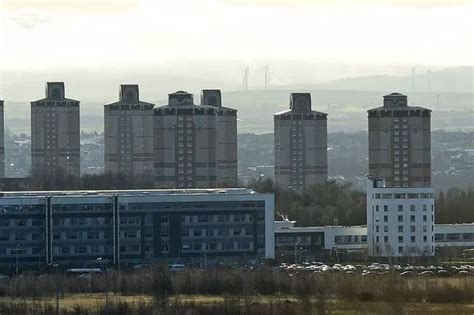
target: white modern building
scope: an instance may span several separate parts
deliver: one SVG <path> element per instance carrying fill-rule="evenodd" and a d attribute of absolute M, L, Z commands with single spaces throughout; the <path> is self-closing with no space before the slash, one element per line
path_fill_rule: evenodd
<path fill-rule="evenodd" d="M 367 246 L 367 230 L 366 226 L 342 226 L 338 225 L 330 226 L 316 226 L 302 227 L 294 226 L 295 221 L 284 220 L 286 221 L 275 221 L 275 258 L 281 260 L 288 260 L 288 257 L 294 258 L 295 261 L 299 262 L 307 260 L 319 260 L 324 261 L 328 259 L 330 255 L 334 255 L 338 253 L 353 254 L 365 254 Z"/>
<path fill-rule="evenodd" d="M 275 258 L 280 259 L 289 258 L 292 262 L 296 253 L 298 262 L 304 261 L 307 259 L 324 261 L 328 259 L 331 252 L 337 252 L 341 258 L 347 255 L 348 260 L 365 259 L 368 247 L 367 226 L 342 226 L 338 225 L 328 226 L 295 226 L 295 221 L 283 220 L 285 221 L 275 221 L 274 225 L 275 231 Z M 458 254 L 465 250 L 474 249 L 474 223 L 461 223 L 459 224 L 435 224 L 434 228 L 435 234 L 435 239 L 436 255 L 444 256 L 442 252 L 456 253 Z"/>
<path fill-rule="evenodd" d="M 375 257 L 420 257 L 433 256 L 435 252 L 435 235 L 434 224 L 435 220 L 434 201 L 434 190 L 430 188 L 389 188 L 385 186 L 385 180 L 380 177 L 369 176 L 367 184 L 367 234 L 368 256 Z"/>

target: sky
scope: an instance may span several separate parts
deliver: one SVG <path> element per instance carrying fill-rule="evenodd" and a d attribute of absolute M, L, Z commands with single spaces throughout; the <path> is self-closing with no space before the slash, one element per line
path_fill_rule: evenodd
<path fill-rule="evenodd" d="M 39 70 L 70 67 L 113 68 L 119 65 L 123 67 L 173 66 L 178 67 L 181 62 L 231 60 L 249 64 L 256 61 L 289 60 L 315 62 L 367 64 L 379 65 L 414 64 L 457 66 L 474 64 L 474 1 L 412 0 L 253 0 L 89 0 L 0 0 L 0 66 L 2 70 Z"/>

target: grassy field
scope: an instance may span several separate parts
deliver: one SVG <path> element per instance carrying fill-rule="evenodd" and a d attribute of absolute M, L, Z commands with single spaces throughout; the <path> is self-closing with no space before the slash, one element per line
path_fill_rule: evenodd
<path fill-rule="evenodd" d="M 474 304 L 434 303 L 358 302 L 349 302 L 335 299 L 325 301 L 324 313 L 329 314 L 474 314 Z M 211 295 L 181 295 L 169 297 L 168 309 L 172 310 L 178 307 L 189 311 L 194 314 L 191 310 L 201 310 L 207 307 L 213 308 L 224 305 L 228 309 L 231 304 L 233 309 L 238 309 L 237 313 L 252 314 L 248 310 L 249 306 L 269 306 L 278 314 L 279 308 L 303 307 L 303 303 L 297 297 L 276 295 L 268 296 L 236 297 Z M 105 294 L 74 294 L 60 298 L 60 305 L 61 313 L 70 314 L 68 313 L 82 314 L 82 311 L 89 313 L 99 313 L 105 304 Z M 128 296 L 117 294 L 109 294 L 109 301 L 110 309 L 115 310 L 119 304 L 123 310 L 125 304 L 131 309 L 137 309 L 144 306 L 153 308 L 154 298 L 148 295 L 134 295 Z M 7 298 L 1 298 L 0 304 L 21 303 L 24 308 L 25 303 L 31 307 L 55 309 L 56 302 L 55 298 L 14 300 Z M 309 302 L 311 306 L 305 305 L 310 314 L 321 314 L 320 300 L 312 297 Z"/>
<path fill-rule="evenodd" d="M 316 273 L 305 271 L 287 271 L 262 267 L 255 270 L 232 269 L 200 270 L 191 269 L 172 274 L 166 266 L 158 265 L 146 270 L 124 272 L 115 270 L 105 278 L 101 274 L 83 278 L 52 274 L 17 277 L 0 282 L 0 315 L 33 314 L 56 314 L 55 282 L 60 289 L 60 306 L 62 315 L 83 314 L 103 314 L 105 310 L 105 288 L 109 288 L 108 315 L 160 314 L 210 314 L 286 315 L 307 314 L 474 314 L 474 276 L 429 277 L 415 276 L 407 278 L 395 273 L 369 275 L 336 273 Z"/>

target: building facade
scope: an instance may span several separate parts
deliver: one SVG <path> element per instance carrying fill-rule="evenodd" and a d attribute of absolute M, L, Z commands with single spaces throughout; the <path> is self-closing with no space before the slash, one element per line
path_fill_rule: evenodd
<path fill-rule="evenodd" d="M 5 176 L 5 155 L 4 134 L 4 101 L 0 99 L 0 178 L 4 178 Z"/>
<path fill-rule="evenodd" d="M 80 122 L 79 101 L 71 99 L 65 98 L 65 87 L 63 82 L 46 82 L 46 98 L 31 102 L 31 172 L 34 177 L 50 176 L 53 174 L 64 174 L 76 177 L 80 177 Z"/>
<path fill-rule="evenodd" d="M 138 85 L 120 85 L 119 101 L 104 106 L 104 134 L 105 156 L 105 172 L 115 173 L 140 178 L 144 176 L 152 176 L 153 168 L 153 104 L 140 101 Z"/>
<path fill-rule="evenodd" d="M 367 184 L 367 227 L 368 255 L 372 257 L 424 257 L 435 256 L 435 233 L 434 229 L 435 221 L 434 188 L 386 188 L 384 178 L 369 176 Z"/>
<path fill-rule="evenodd" d="M 217 108 L 209 105 L 195 105 L 192 94 L 182 91 L 169 94 L 169 104 L 154 109 L 154 179 L 156 188 L 209 188 L 216 187 L 217 178 L 216 157 L 216 120 Z"/>
<path fill-rule="evenodd" d="M 178 262 L 193 266 L 211 265 L 221 263 L 244 263 L 255 262 L 274 257 L 274 208 L 272 194 L 259 194 L 246 189 L 208 189 L 200 190 L 88 191 L 30 192 L 4 192 L 0 198 L 0 264 L 12 266 L 18 258 L 20 264 L 26 266 L 56 263 L 62 266 L 89 267 L 94 265 L 97 258 L 104 258 L 117 265 L 140 264 L 158 262 Z"/>
<path fill-rule="evenodd" d="M 296 252 L 296 262 L 313 261 L 337 261 L 338 256 L 342 261 L 362 261 L 366 260 L 368 243 L 367 231 L 367 226 L 318 226 L 294 227 L 295 221 L 275 221 L 275 258 L 279 260 L 294 261 Z M 461 224 L 435 224 L 434 228 L 435 236 L 435 246 L 436 256 L 462 257 L 463 253 L 474 254 L 474 223 L 463 223 Z"/>
<path fill-rule="evenodd" d="M 311 97 L 309 93 L 292 93 L 290 96 L 290 109 L 274 115 L 274 163 L 275 184 L 282 189 L 292 189 L 298 191 L 302 191 L 312 185 L 325 182 L 328 174 L 327 151 L 327 114 L 311 110 Z"/>
<path fill-rule="evenodd" d="M 407 96 L 397 93 L 384 96 L 384 103 L 382 107 L 375 108 L 368 111 L 369 145 L 369 175 L 378 176 L 385 178 L 387 187 L 431 187 L 431 129 L 430 124 L 431 110 L 425 108 L 408 106 Z"/>
<path fill-rule="evenodd" d="M 237 187 L 238 184 L 237 171 L 237 110 L 222 106 L 221 90 L 210 90 L 208 89 L 201 92 L 201 105 L 208 105 L 217 108 L 216 116 L 216 165 L 217 187 Z"/>
<path fill-rule="evenodd" d="M 341 226 L 337 225 L 331 226 L 322 226 L 294 227 L 295 221 L 287 221 L 275 221 L 275 258 L 280 260 L 292 262 L 319 261 L 331 261 L 348 260 L 348 256 L 354 259 L 361 258 L 366 254 L 367 244 L 367 226 Z"/>

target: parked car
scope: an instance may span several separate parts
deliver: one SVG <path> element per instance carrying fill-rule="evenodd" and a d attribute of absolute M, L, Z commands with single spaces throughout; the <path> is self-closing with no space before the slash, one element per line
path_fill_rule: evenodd
<path fill-rule="evenodd" d="M 10 277 L 6 275 L 2 274 L 0 274 L 0 280 L 6 280 L 10 279 Z"/>

